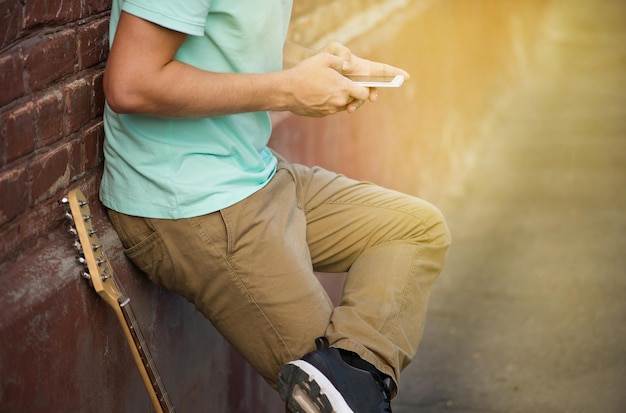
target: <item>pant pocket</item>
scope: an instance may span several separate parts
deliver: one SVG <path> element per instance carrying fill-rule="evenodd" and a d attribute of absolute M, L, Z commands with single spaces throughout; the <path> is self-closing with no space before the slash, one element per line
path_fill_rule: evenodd
<path fill-rule="evenodd" d="M 167 251 L 163 242 L 159 234 L 150 223 L 148 218 L 130 216 L 113 211 L 109 211 L 109 216 L 114 227 L 119 236 L 123 246 L 125 255 L 143 272 L 154 282 L 160 285 L 166 284 L 165 279 L 170 278 L 173 271 L 173 267 Z"/>

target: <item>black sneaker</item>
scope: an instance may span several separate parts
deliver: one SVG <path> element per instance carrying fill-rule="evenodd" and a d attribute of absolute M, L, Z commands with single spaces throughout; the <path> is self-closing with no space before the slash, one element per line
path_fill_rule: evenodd
<path fill-rule="evenodd" d="M 394 384 L 393 380 L 376 369 L 369 363 L 361 359 L 357 354 L 340 349 L 328 347 L 328 341 L 324 336 L 316 340 L 317 350 L 307 354 L 300 359 L 287 364 L 281 369 L 278 379 L 278 390 L 281 397 L 292 413 L 391 413 L 390 400 Z"/>

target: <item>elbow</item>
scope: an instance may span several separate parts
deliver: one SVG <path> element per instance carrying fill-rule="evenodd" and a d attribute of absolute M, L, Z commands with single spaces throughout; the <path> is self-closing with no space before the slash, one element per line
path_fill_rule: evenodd
<path fill-rule="evenodd" d="M 119 79 L 113 79 L 105 73 L 103 83 L 104 93 L 107 104 L 111 110 L 119 114 L 133 114 L 142 113 L 141 109 L 142 105 L 139 98 L 138 95 L 131 85 Z"/>

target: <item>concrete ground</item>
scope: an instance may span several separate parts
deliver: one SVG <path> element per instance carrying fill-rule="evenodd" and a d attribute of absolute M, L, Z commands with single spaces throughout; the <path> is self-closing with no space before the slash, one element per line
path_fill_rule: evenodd
<path fill-rule="evenodd" d="M 432 295 L 424 338 L 417 359 L 404 373 L 399 397 L 393 403 L 394 413 L 480 412 L 485 413 L 626 412 L 626 2 L 613 0 L 558 2 L 551 14 L 537 67 L 531 69 L 527 87 L 515 94 L 498 111 L 489 135 L 478 153 L 476 165 L 466 178 L 465 193 L 442 204 L 454 237 L 447 266 Z"/>

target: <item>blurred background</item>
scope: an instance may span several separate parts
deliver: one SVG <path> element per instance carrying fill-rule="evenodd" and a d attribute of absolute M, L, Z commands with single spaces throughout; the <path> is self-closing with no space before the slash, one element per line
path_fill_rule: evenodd
<path fill-rule="evenodd" d="M 381 90 L 379 102 L 350 115 L 308 124 L 302 138 L 310 143 L 304 153 L 294 151 L 304 162 L 321 163 L 351 175 L 424 197 L 441 207 L 448 219 L 453 237 L 448 263 L 433 292 L 424 339 L 416 361 L 404 373 L 400 394 L 393 404 L 395 412 L 626 412 L 626 263 L 626 2 L 615 0 L 548 1 L 466 1 L 414 2 L 350 43 L 355 52 L 408 69 L 413 79 L 400 90 Z M 335 277 L 320 276 L 330 284 L 338 283 Z"/>
<path fill-rule="evenodd" d="M 417 360 L 404 375 L 404 392 L 394 405 L 398 412 L 616 412 L 626 411 L 626 230 L 626 2 L 610 1 L 553 1 L 546 10 L 535 50 L 523 59 L 522 82 L 491 112 L 470 166 L 457 192 L 443 201 L 454 238 L 447 267 L 433 295 L 424 341 Z"/>

